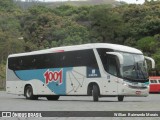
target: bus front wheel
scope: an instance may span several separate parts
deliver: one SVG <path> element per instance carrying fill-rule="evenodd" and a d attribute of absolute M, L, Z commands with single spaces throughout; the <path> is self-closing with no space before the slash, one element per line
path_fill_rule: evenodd
<path fill-rule="evenodd" d="M 32 86 L 28 85 L 30 86 L 25 87 L 25 91 L 24 94 L 27 100 L 28 99 L 33 100 L 37 100 L 39 98 L 37 96 L 33 95 L 33 90 Z"/>
<path fill-rule="evenodd" d="M 124 97 L 125 96 L 118 96 L 118 101 L 123 101 Z"/>
<path fill-rule="evenodd" d="M 99 100 L 99 93 L 100 95 L 98 85 L 94 84 L 93 87 L 93 92 L 92 93 L 93 97 L 93 101 L 96 102 Z"/>

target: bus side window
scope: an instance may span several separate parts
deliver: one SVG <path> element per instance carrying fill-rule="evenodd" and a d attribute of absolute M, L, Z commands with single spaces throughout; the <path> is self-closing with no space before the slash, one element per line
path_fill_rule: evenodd
<path fill-rule="evenodd" d="M 116 64 L 113 64 L 116 62 L 112 61 L 109 61 L 108 68 L 108 72 L 113 75 L 117 76 L 117 73 Z"/>
<path fill-rule="evenodd" d="M 83 66 L 90 67 L 95 69 L 99 69 L 98 66 L 94 53 L 92 49 L 86 49 L 86 50 L 68 51 L 67 52 L 53 53 L 42 54 L 34 55 L 25 56 L 9 58 L 9 68 L 13 70 L 25 70 L 38 69 L 59 68 L 72 67 L 76 67 Z"/>
<path fill-rule="evenodd" d="M 154 83 L 154 81 L 152 80 L 150 80 L 150 83 Z"/>
<path fill-rule="evenodd" d="M 107 72 L 111 74 L 111 75 L 118 76 L 119 74 L 118 70 L 118 66 L 116 58 L 116 56 L 111 55 L 107 55 L 107 62 L 106 66 L 107 68 Z"/>
<path fill-rule="evenodd" d="M 157 83 L 157 80 L 150 80 L 151 83 Z"/>

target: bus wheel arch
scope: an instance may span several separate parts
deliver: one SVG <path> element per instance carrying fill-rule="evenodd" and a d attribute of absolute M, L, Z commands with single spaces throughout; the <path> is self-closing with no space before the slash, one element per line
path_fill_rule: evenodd
<path fill-rule="evenodd" d="M 87 91 L 87 95 L 92 96 L 93 96 L 93 101 L 98 101 L 99 100 L 100 92 L 99 85 L 95 82 L 91 82 L 93 83 L 89 83 Z"/>
<path fill-rule="evenodd" d="M 31 84 L 26 84 L 24 88 L 24 96 L 27 98 L 25 99 L 36 100 L 38 99 L 38 96 L 34 95 L 33 92 L 33 88 Z"/>

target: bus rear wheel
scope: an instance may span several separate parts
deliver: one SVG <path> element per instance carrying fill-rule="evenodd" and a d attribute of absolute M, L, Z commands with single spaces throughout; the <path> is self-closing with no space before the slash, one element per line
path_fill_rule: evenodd
<path fill-rule="evenodd" d="M 57 100 L 58 100 L 60 96 L 54 95 L 52 96 L 48 96 L 46 97 L 48 101 L 49 100 L 54 100 L 52 101 Z"/>
<path fill-rule="evenodd" d="M 118 101 L 123 101 L 124 97 L 125 96 L 118 96 Z"/>
<path fill-rule="evenodd" d="M 95 102 L 99 101 L 99 93 L 100 95 L 98 85 L 94 84 L 93 87 L 92 96 L 93 94 L 93 101 Z"/>
<path fill-rule="evenodd" d="M 30 86 L 25 87 L 24 96 L 25 94 L 26 99 L 35 100 L 39 99 L 38 98 L 37 96 L 33 95 L 33 90 L 32 86 L 28 85 Z"/>

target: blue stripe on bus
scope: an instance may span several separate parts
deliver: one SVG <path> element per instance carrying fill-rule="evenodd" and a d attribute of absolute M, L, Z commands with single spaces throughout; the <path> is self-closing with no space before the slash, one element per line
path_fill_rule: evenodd
<path fill-rule="evenodd" d="M 44 69 L 28 70 L 21 70 L 15 71 L 15 72 L 18 78 L 19 77 L 21 80 L 26 81 L 32 80 L 34 79 L 42 81 L 45 84 L 47 84 L 48 88 L 53 92 L 56 94 L 62 95 L 66 95 L 66 73 L 67 71 L 71 71 L 73 69 L 71 68 L 47 68 L 49 69 Z M 47 82 L 49 83 L 46 83 L 46 78 L 45 74 L 46 72 L 48 76 L 49 74 L 49 80 Z M 60 70 L 62 73 L 62 81 L 60 81 Z M 53 77 L 54 79 L 51 78 Z M 59 79 L 56 79 L 57 78 Z"/>

